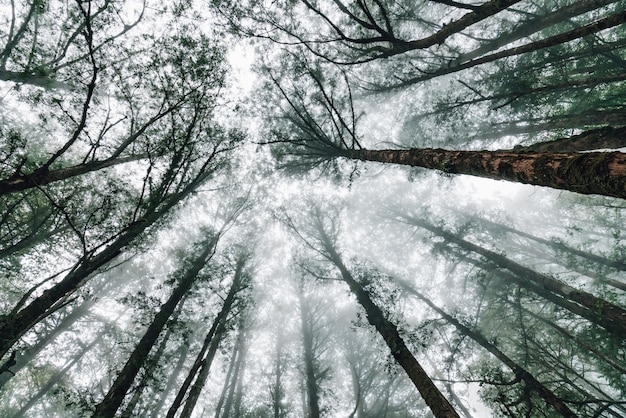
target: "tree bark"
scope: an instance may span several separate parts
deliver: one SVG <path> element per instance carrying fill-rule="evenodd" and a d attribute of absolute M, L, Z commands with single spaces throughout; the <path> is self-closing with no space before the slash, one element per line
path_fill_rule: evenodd
<path fill-rule="evenodd" d="M 173 418 L 180 407 L 192 384 L 195 377 L 196 379 L 193 389 L 195 398 L 190 404 L 188 399 L 184 409 L 193 408 L 203 386 L 212 361 L 219 344 L 226 330 L 226 322 L 230 313 L 236 298 L 237 293 L 241 290 L 244 285 L 244 268 L 247 261 L 246 256 L 241 256 L 237 263 L 233 280 L 231 286 L 220 311 L 215 318 L 210 329 L 206 335 L 199 353 L 196 358 L 167 413 L 166 418 Z M 206 370 L 205 374 L 201 381 L 201 374 L 202 370 Z M 188 410 L 187 413 L 191 414 L 192 410 Z"/>
<path fill-rule="evenodd" d="M 303 348 L 303 353 L 305 369 L 305 378 L 308 407 L 308 412 L 307 416 L 310 418 L 320 418 L 319 395 L 319 386 L 317 380 L 317 372 L 315 363 L 314 340 L 313 330 L 311 328 L 312 319 L 308 303 L 300 286 L 297 286 L 297 294 L 299 301 L 301 327 Z"/>
<path fill-rule="evenodd" d="M 178 360 L 167 381 L 165 388 L 161 394 L 158 398 L 159 399 L 157 403 L 152 409 L 151 418 L 159 418 L 161 409 L 165 403 L 167 396 L 174 387 L 178 376 L 188 356 L 189 350 L 189 346 L 184 342 L 178 349 L 180 352 Z"/>
<path fill-rule="evenodd" d="M 513 151 L 454 151 L 439 149 L 375 150 L 345 150 L 341 156 L 353 159 L 405 165 L 433 169 L 448 173 L 470 175 L 492 179 L 503 180 L 567 190 L 584 194 L 598 194 L 626 199 L 626 153 L 617 152 L 605 153 L 517 153 Z"/>
<path fill-rule="evenodd" d="M 160 202 L 153 202 L 147 210 L 145 216 L 127 226 L 117 238 L 101 251 L 94 255 L 89 254 L 81 259 L 69 273 L 59 282 L 45 291 L 28 305 L 14 314 L 11 318 L 0 321 L 0 359 L 4 356 L 17 341 L 37 323 L 48 315 L 51 309 L 60 301 L 68 297 L 95 275 L 97 271 L 120 255 L 126 247 L 132 244 L 138 237 L 196 189 L 209 176 L 209 172 L 203 172 L 181 190 L 171 195 L 163 197 Z"/>
<path fill-rule="evenodd" d="M 578 135 L 566 138 L 561 138 L 551 141 L 538 143 L 527 146 L 516 146 L 513 151 L 522 152 L 549 152 L 566 153 L 593 150 L 596 149 L 616 149 L 626 147 L 626 127 L 616 128 L 609 126 L 584 132 Z"/>

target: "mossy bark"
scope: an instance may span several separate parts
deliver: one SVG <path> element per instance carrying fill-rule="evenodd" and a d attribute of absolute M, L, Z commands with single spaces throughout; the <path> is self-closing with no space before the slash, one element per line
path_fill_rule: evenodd
<path fill-rule="evenodd" d="M 373 150 L 361 149 L 346 151 L 343 156 L 354 159 L 422 167 L 455 174 L 464 174 L 493 179 L 503 180 L 567 190 L 584 194 L 596 194 L 622 198 L 626 198 L 626 153 L 617 152 L 603 153 L 520 153 L 512 151 L 454 151 L 439 149 Z"/>

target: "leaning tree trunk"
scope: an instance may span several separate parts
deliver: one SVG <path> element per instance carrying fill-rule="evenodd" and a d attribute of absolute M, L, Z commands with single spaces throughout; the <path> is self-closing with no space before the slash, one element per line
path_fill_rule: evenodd
<path fill-rule="evenodd" d="M 158 397 L 158 401 L 155 405 L 150 408 L 152 411 L 149 418 L 157 418 L 161 416 L 160 412 L 164 405 L 168 395 L 173 388 L 186 360 L 188 356 L 189 350 L 189 346 L 183 342 L 178 349 L 179 355 L 178 359 L 167 381 L 165 388 Z"/>
<path fill-rule="evenodd" d="M 626 310 L 614 304 L 597 297 L 587 292 L 576 289 L 549 276 L 537 272 L 521 265 L 496 252 L 491 251 L 469 242 L 441 228 L 419 219 L 411 217 L 404 217 L 409 223 L 425 229 L 443 238 L 448 242 L 453 243 L 466 250 L 479 254 L 499 267 L 509 270 L 522 280 L 526 281 L 532 285 L 577 304 L 596 314 L 597 323 L 612 333 L 618 336 L 626 336 Z"/>
<path fill-rule="evenodd" d="M 464 174 L 492 179 L 503 180 L 567 190 L 584 194 L 598 194 L 626 199 L 626 153 L 616 152 L 602 153 L 519 153 L 512 151 L 455 151 L 439 149 L 373 150 L 360 149 L 343 151 L 342 156 L 353 159 L 422 167 L 455 174 Z"/>
<path fill-rule="evenodd" d="M 117 411 L 136 376 L 145 363 L 151 350 L 169 319 L 178 305 L 193 285 L 199 272 L 213 255 L 219 235 L 211 238 L 204 243 L 204 250 L 195 260 L 191 267 L 180 280 L 168 299 L 162 306 L 124 366 L 110 389 L 101 402 L 96 406 L 93 418 L 113 417 Z"/>
<path fill-rule="evenodd" d="M 424 302 L 458 330 L 461 334 L 470 338 L 480 345 L 510 368 L 517 377 L 523 381 L 528 389 L 534 391 L 550 405 L 561 415 L 565 417 L 575 418 L 577 417 L 564 402 L 540 382 L 530 373 L 488 341 L 482 334 L 467 327 L 438 307 L 431 301 L 411 286 L 397 280 L 403 288 Z"/>
<path fill-rule="evenodd" d="M 434 384 L 426 372 L 412 354 L 401 337 L 396 326 L 386 319 L 382 311 L 371 299 L 369 295 L 363 288 L 352 276 L 341 260 L 330 239 L 323 230 L 319 230 L 322 237 L 322 243 L 330 261 L 339 269 L 343 279 L 366 312 L 369 323 L 375 327 L 387 344 L 395 360 L 399 363 L 415 386 L 430 409 L 437 418 L 448 418 L 452 417 L 459 418 L 458 414 L 442 393 Z"/>
<path fill-rule="evenodd" d="M 167 418 L 173 418 L 182 404 L 183 400 L 195 378 L 199 389 L 196 387 L 198 397 L 207 375 L 202 378 L 203 381 L 199 383 L 201 369 L 206 369 L 206 375 L 214 356 L 223 335 L 226 331 L 226 322 L 230 313 L 236 298 L 237 293 L 241 290 L 244 285 L 245 275 L 244 268 L 247 260 L 243 255 L 238 261 L 231 286 L 220 311 L 215 318 L 210 329 L 206 335 L 201 348 L 195 360 L 166 415 Z M 195 405 L 195 399 L 192 403 L 191 408 Z"/>

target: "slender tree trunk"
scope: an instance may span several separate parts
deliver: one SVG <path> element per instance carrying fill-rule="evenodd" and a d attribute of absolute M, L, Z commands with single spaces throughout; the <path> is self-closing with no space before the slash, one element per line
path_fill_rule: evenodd
<path fill-rule="evenodd" d="M 193 264 L 180 280 L 168 299 L 162 306 L 136 347 L 117 377 L 112 386 L 104 398 L 96 407 L 93 417 L 98 418 L 113 417 L 117 411 L 139 371 L 144 365 L 152 348 L 169 319 L 178 305 L 184 298 L 193 285 L 199 272 L 203 268 L 214 253 L 220 235 L 208 239 L 205 243 L 203 251 L 195 260 Z"/>
<path fill-rule="evenodd" d="M 438 307 L 427 298 L 411 286 L 398 280 L 395 280 L 406 290 L 417 297 L 438 313 L 443 318 L 457 329 L 461 334 L 470 338 L 488 351 L 513 371 L 517 378 L 521 379 L 529 389 L 533 390 L 558 412 L 561 416 L 573 418 L 577 417 L 564 402 L 540 382 L 526 370 L 515 362 L 486 339 L 482 334 L 467 327 Z"/>
<path fill-rule="evenodd" d="M 173 418 L 180 407 L 186 395 L 189 391 L 189 396 L 183 410 L 183 414 L 191 414 L 208 374 L 211 363 L 221 340 L 226 332 L 226 324 L 236 298 L 237 293 L 245 286 L 246 274 L 244 270 L 247 260 L 247 256 L 241 256 L 237 262 L 233 281 L 220 311 L 214 320 L 212 325 L 203 342 L 203 345 L 176 396 L 166 415 L 167 418 Z M 189 389 L 196 378 L 194 385 L 191 390 Z"/>
<path fill-rule="evenodd" d="M 504 256 L 464 240 L 453 234 L 422 220 L 411 217 L 404 217 L 409 223 L 425 229 L 464 249 L 483 256 L 501 268 L 507 269 L 522 279 L 527 281 L 540 288 L 576 303 L 597 314 L 599 323 L 607 330 L 619 336 L 626 336 L 626 310 L 616 305 L 583 291 L 576 289 L 553 278 L 536 272 L 509 259 Z"/>
<path fill-rule="evenodd" d="M 458 65 L 464 62 L 470 61 L 483 55 L 486 53 L 494 51 L 504 46 L 523 38 L 527 37 L 553 25 L 562 23 L 568 19 L 616 2 L 619 0 L 579 0 L 572 4 L 545 15 L 541 15 L 523 23 L 510 32 L 499 36 L 492 41 L 488 41 L 469 53 L 460 55 L 453 63 L 453 65 Z"/>
<path fill-rule="evenodd" d="M 232 352 L 228 370 L 225 379 L 224 383 L 216 409 L 215 414 L 215 418 L 220 418 L 223 406 L 226 400 L 227 395 L 229 392 L 232 377 L 239 353 L 239 345 L 235 344 Z"/>
<path fill-rule="evenodd" d="M 117 165 L 139 160 L 147 158 L 145 154 L 144 155 L 132 156 L 106 159 L 53 170 L 37 170 L 30 174 L 22 175 L 17 175 L 7 179 L 0 180 L 0 197 L 12 193 L 28 189 L 43 186 L 55 182 L 65 180 L 88 173 Z"/>
<path fill-rule="evenodd" d="M 52 342 L 58 336 L 69 329 L 75 323 L 89 313 L 90 307 L 94 305 L 94 300 L 87 300 L 73 309 L 68 315 L 63 318 L 59 324 L 46 333 L 32 346 L 16 356 L 14 365 L 10 366 L 6 371 L 0 374 L 0 389 L 24 367 L 40 353 L 42 349 Z"/>
<path fill-rule="evenodd" d="M 314 333 L 312 329 L 312 323 L 311 312 L 307 301 L 300 286 L 296 286 L 299 302 L 303 350 L 303 355 L 305 370 L 305 378 L 308 407 L 308 418 L 320 418 L 319 395 L 319 389 L 316 365 L 315 366 Z"/>
<path fill-rule="evenodd" d="M 27 332 L 36 324 L 54 310 L 55 304 L 65 299 L 86 283 L 104 266 L 120 255 L 123 251 L 129 245 L 147 229 L 158 221 L 177 204 L 194 191 L 209 174 L 203 173 L 178 193 L 165 197 L 162 205 L 155 204 L 143 218 L 128 225 L 119 236 L 100 252 L 94 255 L 89 254 L 82 258 L 68 274 L 59 282 L 45 291 L 28 305 L 15 314 L 11 318 L 0 321 L 0 358 L 6 355 L 12 346 Z"/>
<path fill-rule="evenodd" d="M 479 222 L 486 224 L 497 230 L 502 230 L 531 240 L 538 243 L 548 246 L 558 252 L 570 254 L 596 263 L 601 266 L 610 267 L 617 270 L 626 271 L 626 263 L 621 261 L 613 260 L 571 247 L 559 242 L 555 242 L 550 240 L 538 237 L 511 227 L 507 226 L 485 219 L 480 219 Z M 607 283 L 622 290 L 626 290 L 626 283 L 623 283 L 612 281 Z"/>
<path fill-rule="evenodd" d="M 595 356 L 600 360 L 603 361 L 621 373 L 626 375 L 626 367 L 607 356 L 592 345 L 577 336 L 573 335 L 564 328 L 549 320 L 527 309 L 522 308 L 525 313 L 540 321 L 559 332 L 562 335 Z"/>
<path fill-rule="evenodd" d="M 422 167 L 457 174 L 464 174 L 487 178 L 517 182 L 573 191 L 584 194 L 598 194 L 626 198 L 626 153 L 617 152 L 607 153 L 517 153 L 513 151 L 454 151 L 439 149 L 376 150 L 346 150 L 343 156 L 354 159 Z"/>
<path fill-rule="evenodd" d="M 244 331 L 241 327 L 236 341 L 237 347 L 237 356 L 230 383 L 228 393 L 225 400 L 223 410 L 221 417 L 224 418 L 229 418 L 231 414 L 230 413 L 234 403 L 237 385 L 243 362 L 245 347 Z"/>
<path fill-rule="evenodd" d="M 369 323 L 374 326 L 384 339 L 396 361 L 401 365 L 433 413 L 438 418 L 447 418 L 451 417 L 460 418 L 452 406 L 435 385 L 422 367 L 409 350 L 394 324 L 387 320 L 382 312 L 371 299 L 369 295 L 353 277 L 343 263 L 326 232 L 320 228 L 319 232 L 322 237 L 322 243 L 330 261 L 339 269 L 343 279 L 347 284 L 359 303 L 365 310 Z"/>
<path fill-rule="evenodd" d="M 423 74 L 415 77 L 406 79 L 389 87 L 384 87 L 379 90 L 388 90 L 406 87 L 412 85 L 445 75 L 454 73 L 505 58 L 541 50 L 588 36 L 613 27 L 620 25 L 626 21 L 626 12 L 621 11 L 607 17 L 573 30 L 537 41 L 491 54 L 482 56 L 459 64 L 442 67 L 433 71 L 423 71 Z"/>
<path fill-rule="evenodd" d="M 150 379 L 153 378 L 155 369 L 158 365 L 165 351 L 168 342 L 172 334 L 172 328 L 168 327 L 164 336 L 158 346 L 156 351 L 152 357 L 149 366 L 144 367 L 144 373 L 141 380 L 137 386 L 128 404 L 120 416 L 120 418 L 133 418 L 133 412 L 140 400 L 144 390 L 148 386 Z M 182 299 L 178 304 L 172 320 L 176 322 L 184 305 L 186 297 L 185 294 Z"/>

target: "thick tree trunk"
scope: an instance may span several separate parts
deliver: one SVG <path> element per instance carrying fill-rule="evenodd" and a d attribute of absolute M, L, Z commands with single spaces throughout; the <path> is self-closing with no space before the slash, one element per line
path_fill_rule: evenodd
<path fill-rule="evenodd" d="M 607 153 L 518 153 L 511 151 L 454 151 L 439 149 L 375 150 L 346 150 L 343 156 L 354 159 L 412 166 L 438 170 L 448 173 L 471 175 L 481 177 L 543 186 L 586 194 L 598 194 L 626 199 L 626 153 L 617 152 Z"/>
<path fill-rule="evenodd" d="M 597 320 L 604 328 L 618 336 L 626 336 L 626 310 L 616 305 L 583 291 L 574 288 L 551 277 L 537 272 L 521 265 L 509 259 L 504 256 L 471 243 L 441 228 L 416 218 L 410 217 L 404 217 L 409 223 L 427 230 L 464 249 L 481 255 L 501 268 L 509 270 L 521 279 L 526 281 L 539 288 L 578 304 L 597 315 Z"/>
<path fill-rule="evenodd" d="M 339 255 L 332 244 L 331 239 L 327 236 L 325 231 L 321 230 L 319 232 L 322 236 L 322 243 L 330 261 L 339 269 L 343 279 L 347 284 L 359 303 L 365 310 L 369 323 L 374 326 L 384 339 L 394 358 L 402 367 L 419 392 L 426 403 L 437 418 L 448 418 L 452 417 L 459 418 L 458 414 L 441 392 L 434 384 L 428 375 L 409 350 L 394 324 L 387 320 L 381 310 L 371 299 L 369 295 L 353 277 L 343 263 Z"/>
<path fill-rule="evenodd" d="M 211 238 L 204 243 L 204 249 L 194 262 L 192 266 L 181 279 L 169 298 L 161 307 L 155 317 L 117 377 L 112 386 L 104 398 L 96 407 L 93 417 L 98 418 L 113 417 L 121 404 L 128 390 L 135 379 L 138 372 L 144 365 L 152 348 L 157 341 L 158 337 L 178 305 L 184 298 L 193 285 L 199 272 L 206 264 L 213 254 L 219 236 Z"/>
<path fill-rule="evenodd" d="M 406 290 L 424 302 L 458 330 L 463 335 L 469 337 L 501 361 L 514 372 L 517 378 L 521 379 L 529 389 L 533 390 L 558 412 L 561 416 L 575 418 L 577 417 L 563 401 L 541 383 L 534 378 L 529 372 L 519 365 L 487 340 L 482 334 L 467 327 L 438 307 L 427 298 L 411 286 L 399 281 L 396 281 Z"/>
<path fill-rule="evenodd" d="M 39 187 L 51 183 L 64 180 L 117 165 L 139 160 L 147 158 L 144 154 L 138 156 L 120 157 L 80 164 L 73 166 L 51 170 L 37 170 L 32 173 L 23 175 L 19 175 L 6 179 L 0 180 L 0 196 L 2 196 L 31 188 Z"/>
<path fill-rule="evenodd" d="M 245 342 L 243 328 L 240 328 L 236 344 L 237 346 L 237 355 L 231 378 L 227 395 L 224 402 L 223 410 L 221 416 L 223 418 L 229 418 L 234 405 L 237 386 L 243 363 L 243 359 L 245 356 Z"/>

